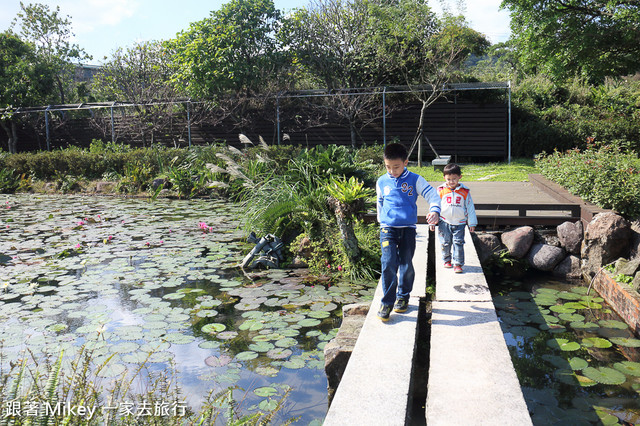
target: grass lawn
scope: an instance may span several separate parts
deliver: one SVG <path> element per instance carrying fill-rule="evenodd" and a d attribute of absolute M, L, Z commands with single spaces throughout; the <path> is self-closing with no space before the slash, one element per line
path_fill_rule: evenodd
<path fill-rule="evenodd" d="M 462 182 L 479 181 L 528 181 L 528 174 L 533 173 L 539 173 L 532 159 L 513 159 L 511 164 L 505 163 L 460 164 L 462 172 Z M 428 181 L 433 182 L 443 181 L 443 176 L 441 171 L 435 171 L 431 165 L 420 168 L 416 167 L 409 167 L 409 170 L 421 175 Z"/>

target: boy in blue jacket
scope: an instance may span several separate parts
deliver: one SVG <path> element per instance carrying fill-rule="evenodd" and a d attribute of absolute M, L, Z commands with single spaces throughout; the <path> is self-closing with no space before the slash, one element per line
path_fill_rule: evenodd
<path fill-rule="evenodd" d="M 397 142 L 386 146 L 384 153 L 384 162 L 387 173 L 379 178 L 376 185 L 377 199 L 377 218 L 381 228 L 380 232 L 382 272 L 382 283 L 383 295 L 380 308 L 377 315 L 383 322 L 388 320 L 392 309 L 396 312 L 406 312 L 409 296 L 412 290 L 415 274 L 412 262 L 416 244 L 417 196 L 423 196 L 430 204 L 430 212 L 427 217 L 427 222 L 432 225 L 438 223 L 440 208 L 440 198 L 434 188 L 428 184 L 424 178 L 407 170 L 408 156 L 406 148 Z"/>

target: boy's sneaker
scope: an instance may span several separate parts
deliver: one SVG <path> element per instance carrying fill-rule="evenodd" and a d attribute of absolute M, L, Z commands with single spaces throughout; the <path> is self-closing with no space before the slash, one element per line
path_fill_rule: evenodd
<path fill-rule="evenodd" d="M 462 266 L 460 265 L 456 265 L 453 267 L 454 273 L 462 273 L 463 271 Z"/>
<path fill-rule="evenodd" d="M 377 314 L 378 318 L 385 322 L 389 320 L 390 313 L 392 308 L 390 305 L 386 305 L 382 304 Z"/>
<path fill-rule="evenodd" d="M 406 312 L 408 308 L 408 300 L 406 299 L 398 299 L 395 304 L 393 310 L 394 312 L 403 313 L 401 312 Z"/>
<path fill-rule="evenodd" d="M 452 268 L 452 263 L 449 261 L 445 262 L 444 263 L 444 268 Z"/>

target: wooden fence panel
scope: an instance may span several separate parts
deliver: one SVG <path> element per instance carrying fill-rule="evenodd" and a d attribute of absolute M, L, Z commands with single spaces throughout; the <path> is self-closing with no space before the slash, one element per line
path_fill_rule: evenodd
<path fill-rule="evenodd" d="M 487 158 L 506 159 L 508 146 L 508 106 L 503 104 L 451 103 L 439 102 L 427 109 L 425 133 L 438 153 L 442 155 L 452 155 L 454 159 L 461 157 L 466 159 Z M 254 143 L 258 143 L 258 136 L 262 136 L 267 143 L 272 144 L 277 142 L 277 129 L 275 121 L 275 111 L 261 111 L 252 116 L 251 125 L 240 128 L 228 119 L 219 124 L 209 123 L 205 120 L 191 127 L 192 145 L 198 145 L 224 141 L 237 147 L 241 146 L 238 137 L 239 132 L 245 133 Z M 328 116 L 319 124 L 301 131 L 288 116 L 305 113 L 300 111 L 281 111 L 280 137 L 286 133 L 290 139 L 282 143 L 311 147 L 330 144 L 351 145 L 351 138 L 349 128 L 336 117 Z M 92 139 L 112 140 L 109 114 L 104 114 L 100 120 L 90 117 L 54 119 L 50 127 L 50 149 L 72 146 L 88 147 Z M 418 124 L 421 105 L 407 104 L 393 110 L 386 118 L 386 142 L 397 140 L 408 146 L 412 144 Z M 188 146 L 186 116 L 175 116 L 171 126 L 155 133 L 153 142 L 169 146 Z M 20 128 L 19 151 L 46 149 L 46 136 L 43 124 L 45 120 L 39 120 L 37 131 L 32 128 Z M 142 136 L 130 130 L 131 117 L 124 116 L 119 111 L 114 117 L 116 141 L 142 147 Z M 381 144 L 384 139 L 382 118 L 357 131 L 357 146 Z M 434 157 L 428 146 L 423 149 L 425 160 Z M 0 146 L 6 146 L 7 135 L 0 131 Z"/>

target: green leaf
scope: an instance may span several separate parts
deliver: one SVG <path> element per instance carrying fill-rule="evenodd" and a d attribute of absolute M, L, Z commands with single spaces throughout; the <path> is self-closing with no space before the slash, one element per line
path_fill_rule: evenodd
<path fill-rule="evenodd" d="M 593 367 L 588 367 L 582 370 L 583 375 L 599 383 L 605 384 L 616 385 L 623 384 L 626 380 L 626 376 L 620 372 L 614 369 L 606 367 L 601 367 L 597 368 Z"/>

